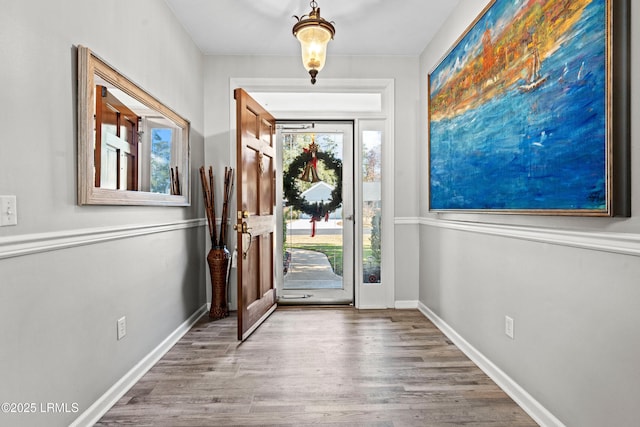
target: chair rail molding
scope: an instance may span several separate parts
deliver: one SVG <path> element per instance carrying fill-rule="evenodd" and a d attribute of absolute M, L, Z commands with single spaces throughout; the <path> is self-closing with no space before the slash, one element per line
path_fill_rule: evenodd
<path fill-rule="evenodd" d="M 419 217 L 395 217 L 393 222 L 397 225 L 419 225 L 421 220 Z"/>
<path fill-rule="evenodd" d="M 29 234 L 4 238 L 0 238 L 0 260 L 10 258 L 63 249 L 121 239 L 204 226 L 207 221 L 203 218 L 197 218 L 166 223 L 154 224 L 147 224 L 93 228 Z"/>
<path fill-rule="evenodd" d="M 422 217 L 418 219 L 420 225 L 503 237 L 584 249 L 634 256 L 640 256 L 640 234 L 632 233 L 566 230 L 531 226 L 519 226 L 459 221 Z M 396 217 L 396 224 L 410 222 L 399 222 Z"/>

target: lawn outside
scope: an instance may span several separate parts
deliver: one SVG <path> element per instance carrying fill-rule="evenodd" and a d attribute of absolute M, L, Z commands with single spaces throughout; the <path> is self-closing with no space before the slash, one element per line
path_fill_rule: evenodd
<path fill-rule="evenodd" d="M 314 238 L 309 235 L 288 235 L 285 245 L 285 249 L 292 248 L 311 250 L 323 253 L 327 256 L 331 264 L 335 274 L 342 276 L 343 272 L 343 241 L 341 233 L 331 235 L 316 235 Z M 368 234 L 363 237 L 363 258 L 366 260 L 372 256 L 370 237 Z"/>

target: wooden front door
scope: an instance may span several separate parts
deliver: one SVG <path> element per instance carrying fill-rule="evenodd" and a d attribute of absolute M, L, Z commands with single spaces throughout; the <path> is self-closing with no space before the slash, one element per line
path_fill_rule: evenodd
<path fill-rule="evenodd" d="M 275 118 L 254 100 L 243 89 L 236 89 L 234 95 L 236 101 L 237 125 L 237 224 L 236 222 L 238 257 L 237 269 L 238 279 L 238 340 L 244 340 L 276 309 L 276 293 L 274 275 L 275 230 L 275 189 L 276 167 L 275 134 Z"/>

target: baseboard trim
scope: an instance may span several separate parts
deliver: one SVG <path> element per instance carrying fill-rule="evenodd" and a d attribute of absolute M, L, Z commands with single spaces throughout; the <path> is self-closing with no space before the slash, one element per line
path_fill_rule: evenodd
<path fill-rule="evenodd" d="M 60 231 L 58 232 L 27 234 L 13 237 L 0 238 L 0 260 L 3 259 L 87 245 L 157 233 L 161 233 L 202 226 L 206 225 L 206 220 L 202 218 L 182 220 L 169 223 L 106 227 Z"/>
<path fill-rule="evenodd" d="M 77 427 L 92 426 L 134 385 L 139 381 L 141 377 L 159 361 L 191 328 L 200 318 L 208 312 L 205 304 L 196 311 L 162 342 L 138 363 L 119 380 L 105 393 L 75 420 L 70 426 Z"/>
<path fill-rule="evenodd" d="M 419 301 L 417 300 L 402 300 L 400 301 L 395 301 L 395 309 L 417 309 L 418 307 Z"/>
<path fill-rule="evenodd" d="M 531 417 L 540 425 L 544 427 L 564 427 L 564 424 L 551 413 L 497 366 L 487 358 L 461 336 L 443 320 L 425 305 L 419 301 L 418 308 L 422 314 L 426 317 L 441 331 L 468 357 L 484 372 Z"/>

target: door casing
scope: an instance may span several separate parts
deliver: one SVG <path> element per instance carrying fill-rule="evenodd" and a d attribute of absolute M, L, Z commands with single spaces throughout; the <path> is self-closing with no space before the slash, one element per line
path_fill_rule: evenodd
<path fill-rule="evenodd" d="M 322 87 L 310 87 L 307 79 L 269 78 L 231 78 L 229 82 L 230 100 L 230 129 L 235 129 L 235 106 L 233 102 L 233 88 L 242 87 L 249 93 L 269 92 L 294 93 L 318 92 L 369 93 L 379 93 L 382 98 L 382 106 L 379 112 L 367 112 L 351 111 L 347 113 L 331 111 L 322 112 L 298 110 L 282 111 L 271 111 L 278 120 L 311 120 L 312 118 L 330 120 L 353 120 L 355 128 L 354 143 L 357 148 L 360 144 L 359 137 L 362 129 L 370 121 L 384 120 L 385 141 L 383 148 L 383 161 L 384 175 L 382 187 L 382 279 L 380 285 L 369 285 L 356 281 L 355 290 L 355 307 L 363 309 L 390 308 L 395 306 L 395 296 L 394 281 L 395 273 L 394 250 L 394 126 L 394 108 L 395 84 L 393 79 L 323 79 Z M 235 165 L 235 137 L 229 140 L 230 163 Z M 235 272 L 232 268 L 231 283 L 235 283 Z M 231 307 L 235 306 L 236 302 L 232 300 Z M 359 277 L 357 269 L 354 276 Z M 358 191 L 356 186 L 356 201 Z M 356 240 L 360 237 L 356 233 Z"/>

